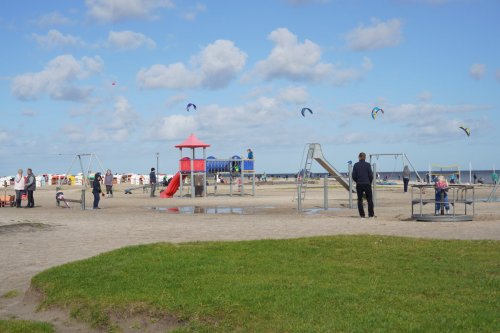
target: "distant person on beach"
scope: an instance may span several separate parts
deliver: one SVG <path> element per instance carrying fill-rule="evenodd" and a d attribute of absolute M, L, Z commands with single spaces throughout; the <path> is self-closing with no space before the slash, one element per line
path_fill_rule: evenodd
<path fill-rule="evenodd" d="M 31 168 L 27 168 L 27 178 L 25 186 L 25 188 L 27 192 L 27 197 L 28 203 L 26 207 L 24 208 L 34 208 L 34 192 L 36 189 L 36 180 Z"/>
<path fill-rule="evenodd" d="M 440 175 L 435 183 L 435 203 L 436 201 L 435 207 L 436 215 L 439 215 L 442 208 L 446 209 L 446 214 L 450 213 L 449 212 L 449 206 L 448 193 L 447 195 L 448 189 L 448 182 L 447 184 L 446 179 L 444 176 Z"/>
<path fill-rule="evenodd" d="M 408 190 L 408 186 L 410 178 L 410 175 L 411 173 L 409 168 L 408 165 L 405 165 L 403 169 L 403 176 L 404 192 L 406 193 Z"/>
<path fill-rule="evenodd" d="M 352 178 L 356 183 L 356 187 L 358 204 L 358 209 L 360 217 L 363 218 L 365 217 L 365 212 L 363 206 L 363 194 L 367 195 L 366 196 L 368 207 L 368 214 L 371 218 L 375 217 L 374 212 L 374 208 L 372 194 L 372 190 L 371 185 L 373 181 L 373 172 L 370 164 L 365 161 L 366 155 L 363 151 L 358 155 L 359 161 L 353 165 Z"/>
<path fill-rule="evenodd" d="M 110 169 L 108 169 L 105 175 L 104 180 L 104 184 L 106 187 L 106 195 L 108 198 L 113 197 L 113 191 L 112 186 L 113 188 L 113 175 Z"/>
<path fill-rule="evenodd" d="M 93 205 L 93 209 L 101 209 L 99 208 L 100 194 L 102 193 L 101 186 L 101 174 L 98 172 L 97 172 L 94 177 L 94 179 L 92 183 L 92 191 L 94 198 Z"/>
<path fill-rule="evenodd" d="M 14 179 L 14 188 L 16 195 L 16 207 L 19 208 L 21 207 L 22 197 L 23 194 L 25 189 L 25 180 L 23 174 L 23 170 L 19 169 L 17 174 Z"/>
<path fill-rule="evenodd" d="M 477 176 L 475 172 L 473 176 L 474 182 L 474 184 L 476 184 L 477 178 Z"/>
<path fill-rule="evenodd" d="M 247 159 L 253 159 L 254 157 L 253 158 L 253 153 L 252 149 L 248 148 L 250 149 L 247 149 Z"/>
<path fill-rule="evenodd" d="M 151 171 L 149 176 L 150 178 L 150 182 L 151 190 L 150 197 L 155 197 L 155 193 L 156 187 L 157 179 L 155 171 L 155 168 L 151 168 Z"/>

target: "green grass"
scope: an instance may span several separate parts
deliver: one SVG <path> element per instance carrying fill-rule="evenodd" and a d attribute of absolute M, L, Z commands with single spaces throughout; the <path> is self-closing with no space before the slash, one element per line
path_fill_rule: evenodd
<path fill-rule="evenodd" d="M 0 320 L 0 333 L 53 333 L 54 329 L 52 325 L 48 323 L 43 322 L 22 320 L 14 319 L 10 319 L 6 320 Z"/>
<path fill-rule="evenodd" d="M 16 290 L 11 290 L 5 293 L 0 297 L 5 298 L 7 298 L 8 299 L 17 297 L 19 294 L 20 293 Z"/>
<path fill-rule="evenodd" d="M 53 268 L 39 274 L 33 278 L 32 285 L 47 295 L 42 306 L 57 305 L 70 308 L 72 315 L 98 327 L 112 329 L 110 315 L 137 313 L 153 316 L 173 315 L 183 323 L 176 332 L 496 332 L 500 331 L 500 241 L 443 241 L 374 236 L 340 236 L 334 237 L 236 242 L 191 243 L 178 245 L 158 244 L 128 247 L 81 261 Z"/>

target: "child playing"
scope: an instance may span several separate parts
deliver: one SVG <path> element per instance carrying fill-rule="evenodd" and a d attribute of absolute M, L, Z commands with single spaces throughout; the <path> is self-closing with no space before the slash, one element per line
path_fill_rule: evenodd
<path fill-rule="evenodd" d="M 440 215 L 441 210 L 443 204 L 447 214 L 449 213 L 449 202 L 447 193 L 448 189 L 448 184 L 444 176 L 438 176 L 437 180 L 435 183 L 435 203 L 436 201 L 435 207 L 436 215 Z"/>
<path fill-rule="evenodd" d="M 59 206 L 61 201 L 65 203 L 66 208 L 70 208 L 70 207 L 68 203 L 65 199 L 63 192 L 58 188 L 57 187 L 56 197 L 56 201 L 58 206 Z"/>

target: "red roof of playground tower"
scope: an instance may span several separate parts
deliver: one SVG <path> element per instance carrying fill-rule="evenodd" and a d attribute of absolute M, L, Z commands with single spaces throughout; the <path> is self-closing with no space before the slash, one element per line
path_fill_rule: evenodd
<path fill-rule="evenodd" d="M 201 141 L 193 134 L 191 134 L 185 141 L 180 144 L 174 146 L 177 148 L 191 148 L 210 147 L 210 145 Z"/>

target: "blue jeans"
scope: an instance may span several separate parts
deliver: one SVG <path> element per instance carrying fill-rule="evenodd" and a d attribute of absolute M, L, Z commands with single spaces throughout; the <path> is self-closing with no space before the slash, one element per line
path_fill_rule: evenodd
<path fill-rule="evenodd" d="M 442 189 L 436 189 L 435 200 L 436 201 L 435 208 L 436 212 L 441 210 L 441 205 L 444 205 L 445 210 L 449 210 L 449 201 L 447 193 L 447 191 Z M 441 198 L 441 194 L 443 194 L 443 198 Z"/>

